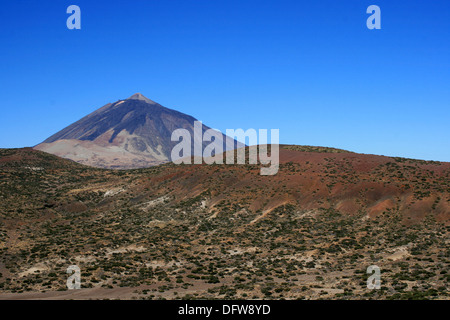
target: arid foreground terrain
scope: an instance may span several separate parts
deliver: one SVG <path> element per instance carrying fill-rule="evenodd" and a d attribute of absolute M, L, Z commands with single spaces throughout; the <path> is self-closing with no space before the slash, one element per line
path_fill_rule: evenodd
<path fill-rule="evenodd" d="M 205 298 L 252 299 L 449 299 L 450 164 L 352 153 L 341 150 L 316 147 L 280 146 L 280 172 L 274 176 L 260 176 L 260 165 L 183 165 L 165 164 L 150 168 L 123 171 L 92 168 L 33 149 L 0 149 L 0 299 L 44 298 L 83 299 L 158 299 Z M 66 290 L 67 267 L 74 264 L 81 268 L 81 290 Z M 381 268 L 382 289 L 368 290 L 366 268 L 375 264 Z"/>

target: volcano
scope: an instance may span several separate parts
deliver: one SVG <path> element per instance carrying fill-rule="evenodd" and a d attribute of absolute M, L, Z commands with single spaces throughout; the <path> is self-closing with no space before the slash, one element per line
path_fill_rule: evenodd
<path fill-rule="evenodd" d="M 170 140 L 173 131 L 180 128 L 187 129 L 193 136 L 194 122 L 198 120 L 189 115 L 164 107 L 139 93 L 136 93 L 127 99 L 107 104 L 51 136 L 33 148 L 43 151 L 84 164 L 100 168 L 117 169 L 125 169 L 142 168 L 160 164 L 171 161 L 171 150 L 179 142 Z M 223 134 L 223 150 L 227 150 L 226 143 L 230 138 Z M 234 141 L 230 145 L 240 147 L 244 145 Z M 211 128 L 202 125 L 203 132 Z M 193 149 L 191 154 L 195 155 Z"/>

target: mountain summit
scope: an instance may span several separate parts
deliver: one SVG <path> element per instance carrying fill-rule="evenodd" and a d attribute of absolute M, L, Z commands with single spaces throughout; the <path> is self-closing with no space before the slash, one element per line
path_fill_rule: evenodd
<path fill-rule="evenodd" d="M 147 98 L 140 93 L 136 93 L 127 99 L 107 104 L 51 136 L 34 148 L 95 167 L 125 169 L 146 167 L 166 162 L 171 161 L 171 150 L 179 142 L 171 142 L 172 131 L 179 128 L 187 129 L 193 137 L 193 131 L 195 118 L 186 114 L 165 107 Z M 211 128 L 203 125 L 202 132 Z M 224 144 L 229 137 L 223 135 Z M 238 146 L 236 141 L 232 144 Z"/>
<path fill-rule="evenodd" d="M 155 104 L 157 103 L 153 101 L 144 96 L 140 93 L 135 93 L 135 94 L 128 98 L 127 100 L 137 100 L 144 101 L 151 104 Z"/>

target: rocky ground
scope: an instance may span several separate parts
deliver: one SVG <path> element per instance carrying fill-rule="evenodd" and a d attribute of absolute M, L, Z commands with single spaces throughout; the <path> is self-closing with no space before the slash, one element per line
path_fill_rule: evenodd
<path fill-rule="evenodd" d="M 342 150 L 312 147 L 283 146 L 281 150 L 281 167 L 277 176 L 259 176 L 260 165 L 181 165 L 165 164 L 147 169 L 129 170 L 108 170 L 91 168 L 32 149 L 0 149 L 0 299 L 189 299 L 209 298 L 240 299 L 449 299 L 450 221 L 450 164 L 407 159 L 354 154 Z M 81 270 L 81 290 L 67 290 L 68 265 L 78 265 Z M 381 289 L 367 289 L 367 269 L 370 265 L 379 265 L 381 272 Z"/>

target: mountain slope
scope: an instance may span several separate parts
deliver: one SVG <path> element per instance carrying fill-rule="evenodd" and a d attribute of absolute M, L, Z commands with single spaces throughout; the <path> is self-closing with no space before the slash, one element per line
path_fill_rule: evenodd
<path fill-rule="evenodd" d="M 44 151 L 85 164 L 97 167 L 126 169 L 146 167 L 166 162 L 171 161 L 171 149 L 179 142 L 172 142 L 171 137 L 173 130 L 180 128 L 186 129 L 193 135 L 195 117 L 164 107 L 138 93 L 127 99 L 108 104 L 95 111 L 56 133 L 34 148 Z M 203 124 L 202 132 L 211 129 Z M 222 135 L 224 141 L 231 138 Z M 233 146 L 242 146 L 234 141 Z M 192 142 L 192 153 L 194 151 Z"/>
<path fill-rule="evenodd" d="M 310 298 L 349 299 L 449 299 L 448 287 L 450 212 L 450 163 L 357 154 L 329 148 L 291 146 L 280 146 L 280 170 L 276 176 L 260 176 L 260 165 L 177 165 L 169 163 L 150 168 L 120 171 L 88 167 L 33 149 L 0 150 L 0 278 L 1 298 L 122 298 L 125 290 L 128 298 L 225 298 L 242 299 L 246 297 L 284 299 Z M 66 291 L 66 268 L 74 263 L 82 269 L 82 296 Z M 368 290 L 366 267 L 376 265 L 382 269 L 382 290 Z"/>

